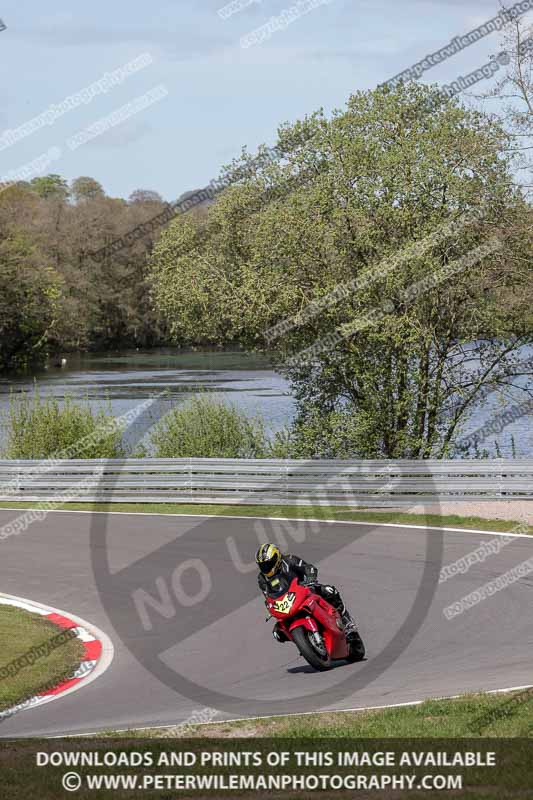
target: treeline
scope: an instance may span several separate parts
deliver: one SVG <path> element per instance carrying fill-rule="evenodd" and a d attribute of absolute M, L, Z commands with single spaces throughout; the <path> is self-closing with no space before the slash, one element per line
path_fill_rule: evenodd
<path fill-rule="evenodd" d="M 93 253 L 164 210 L 166 204 L 157 192 L 139 189 L 126 200 L 107 196 L 101 184 L 91 177 L 80 177 L 68 184 L 61 176 L 52 174 L 0 188 L 0 371 L 23 368 L 43 361 L 49 353 L 124 346 L 150 347 L 167 341 L 167 327 L 151 301 L 147 270 L 147 258 L 160 232 L 156 229 L 102 261 L 92 258 Z M 194 211 L 201 217 L 202 209 Z"/>

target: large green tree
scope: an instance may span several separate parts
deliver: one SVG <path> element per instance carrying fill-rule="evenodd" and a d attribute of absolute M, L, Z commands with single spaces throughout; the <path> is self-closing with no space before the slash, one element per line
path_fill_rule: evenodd
<path fill-rule="evenodd" d="M 200 227 L 193 219 L 178 218 L 161 237 L 151 262 L 154 298 L 176 338 L 192 341 L 239 341 L 273 351 L 277 366 L 291 379 L 298 403 L 298 415 L 291 439 L 291 453 L 304 456 L 424 457 L 447 454 L 480 393 L 489 387 L 505 389 L 518 371 L 519 348 L 533 339 L 526 287 L 531 283 L 531 248 L 523 222 L 532 213 L 513 184 L 506 134 L 496 122 L 443 97 L 433 88 L 410 85 L 354 94 L 345 109 L 328 120 L 321 112 L 280 130 L 278 147 L 284 155 L 278 163 L 242 158 L 242 177 L 222 195 Z"/>

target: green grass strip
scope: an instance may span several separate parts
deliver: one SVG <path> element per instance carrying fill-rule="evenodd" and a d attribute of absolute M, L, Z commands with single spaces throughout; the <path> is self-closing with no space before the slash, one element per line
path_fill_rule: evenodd
<path fill-rule="evenodd" d="M 84 503 L 80 502 L 52 505 L 53 510 L 90 511 L 108 512 L 228 516 L 287 518 L 302 519 L 308 518 L 338 521 L 354 521 L 376 523 L 391 523 L 422 526 L 468 528 L 499 532 L 510 532 L 518 525 L 517 521 L 509 520 L 488 519 L 472 516 L 428 514 L 410 514 L 405 512 L 364 510 L 358 511 L 351 510 L 341 507 L 327 506 L 230 505 L 208 504 L 151 503 Z M 42 508 L 50 511 L 51 504 L 35 502 L 0 502 L 0 508 Z M 526 532 L 533 535 L 533 526 L 529 526 Z"/>
<path fill-rule="evenodd" d="M 0 605 L 0 641 L 2 645 L 0 667 L 0 710 L 5 710 L 41 692 L 54 687 L 71 677 L 79 665 L 84 652 L 83 643 L 77 638 L 73 637 L 48 620 L 40 616 L 12 606 Z"/>
<path fill-rule="evenodd" d="M 128 732 L 140 738 L 157 738 L 161 736 L 205 737 L 214 738 L 220 737 L 313 738 L 329 737 L 338 738 L 350 737 L 361 738 L 433 738 L 437 735 L 444 738 L 511 737 L 533 736 L 533 689 L 509 693 L 464 695 L 456 699 L 434 699 L 425 701 L 418 705 L 363 711 L 313 713 L 263 719 L 222 722 L 184 728 L 167 728 L 143 730 Z"/>

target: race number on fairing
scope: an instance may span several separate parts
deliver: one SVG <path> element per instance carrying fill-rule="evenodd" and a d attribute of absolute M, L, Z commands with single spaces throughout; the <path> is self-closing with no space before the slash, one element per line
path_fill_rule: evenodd
<path fill-rule="evenodd" d="M 290 592 L 281 600 L 275 602 L 273 606 L 274 610 L 280 613 L 288 614 L 290 611 L 294 602 L 296 595 L 294 592 Z"/>

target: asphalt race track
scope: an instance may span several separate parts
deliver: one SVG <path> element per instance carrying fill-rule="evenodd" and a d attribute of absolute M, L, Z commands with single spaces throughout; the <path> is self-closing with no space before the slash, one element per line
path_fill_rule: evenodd
<path fill-rule="evenodd" d="M 41 707 L 20 712 L 0 723 L 0 736 L 55 735 L 179 723 L 206 707 L 213 707 L 213 696 L 228 698 L 216 719 L 263 715 L 271 702 L 276 714 L 283 706 L 289 712 L 388 705 L 482 689 L 488 690 L 532 684 L 533 626 L 532 622 L 533 572 L 448 621 L 442 609 L 533 556 L 533 539 L 517 538 L 466 571 L 438 584 L 440 569 L 478 548 L 481 542 L 497 541 L 494 535 L 341 523 L 280 522 L 239 519 L 116 514 L 104 515 L 53 512 L 23 533 L 0 541 L 1 591 L 69 611 L 95 624 L 109 635 L 115 648 L 114 660 L 102 676 L 80 690 Z M 320 580 L 337 584 L 356 618 L 367 647 L 368 660 L 359 664 L 342 664 L 328 673 L 311 672 L 292 644 L 275 643 L 257 587 L 253 556 L 259 541 L 281 541 L 279 535 L 288 539 L 290 551 L 320 565 Z M 159 599 L 159 609 L 143 604 L 151 629 L 144 629 L 139 616 L 131 622 L 132 597 L 139 587 Z M 103 559 L 105 547 L 113 576 L 99 592 L 92 567 Z M 164 679 L 176 670 L 197 688 L 186 698 Z M 0 511 L 0 526 L 22 514 L 19 510 Z M 98 530 L 91 549 L 91 528 L 97 518 Z M 164 666 L 158 678 L 153 670 L 154 659 Z M 164 598 L 165 587 L 173 587 L 172 599 Z"/>

